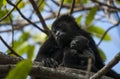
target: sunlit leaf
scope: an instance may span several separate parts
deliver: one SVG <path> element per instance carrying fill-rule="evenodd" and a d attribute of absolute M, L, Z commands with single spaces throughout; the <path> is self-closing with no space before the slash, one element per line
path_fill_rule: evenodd
<path fill-rule="evenodd" d="M 76 4 L 83 4 L 88 2 L 88 0 L 76 0 Z"/>
<path fill-rule="evenodd" d="M 30 53 L 32 54 L 30 55 L 29 56 L 30 60 L 31 59 L 33 55 L 35 47 L 34 45 L 30 45 L 28 39 L 29 41 L 30 36 L 29 32 L 23 32 L 21 36 L 20 35 L 19 39 L 13 42 L 14 44 L 14 45 L 13 49 L 20 55 L 22 55 L 26 53 L 28 55 Z M 10 52 L 9 49 L 8 52 Z"/>
<path fill-rule="evenodd" d="M 93 7 L 88 14 L 86 18 L 85 24 L 87 25 L 91 24 L 91 23 L 94 19 L 95 15 L 97 11 L 97 7 Z"/>
<path fill-rule="evenodd" d="M 26 79 L 26 78 L 28 75 L 30 71 L 32 66 L 32 62 L 29 60 L 24 60 L 20 62 L 16 65 L 16 67 L 11 70 L 6 78 L 7 79 Z"/>
<path fill-rule="evenodd" d="M 87 30 L 91 32 L 91 33 L 99 38 L 101 38 L 105 32 L 105 30 L 99 27 L 93 25 L 91 26 L 87 29 Z M 111 40 L 110 35 L 106 34 L 106 37 L 105 35 L 104 40 L 108 41 Z"/>
<path fill-rule="evenodd" d="M 16 46 L 13 48 L 19 55 L 21 55 L 25 53 L 29 54 L 30 53 L 31 53 L 31 57 L 33 56 L 35 46 L 29 44 L 28 41 L 26 41 L 22 43 L 17 42 L 13 44 Z M 30 55 L 29 55 L 29 56 L 30 56 Z"/>
<path fill-rule="evenodd" d="M 27 53 L 27 47 L 29 47 L 29 43 L 26 41 L 22 43 L 17 46 L 15 50 L 17 52 L 21 55 L 25 53 L 26 51 Z M 15 46 L 16 46 L 16 45 L 15 44 Z"/>
<path fill-rule="evenodd" d="M 22 0 L 18 5 L 17 7 L 20 9 L 24 7 L 25 5 L 25 4 Z"/>
<path fill-rule="evenodd" d="M 80 23 L 82 19 L 82 15 L 81 15 L 76 19 L 77 23 Z"/>
<path fill-rule="evenodd" d="M 3 0 L 3 5 L 5 6 L 7 4 L 6 0 Z"/>
<path fill-rule="evenodd" d="M 45 0 L 38 0 L 39 5 L 40 7 L 39 6 L 39 11 L 42 11 L 44 8 L 45 4 Z"/>
<path fill-rule="evenodd" d="M 30 33 L 28 32 L 23 32 L 18 41 L 23 42 L 29 39 L 30 35 Z"/>
<path fill-rule="evenodd" d="M 7 11 L 6 13 L 6 10 L 0 10 L 0 18 L 1 18 L 6 15 Z M 9 21 L 9 17 L 6 18 L 2 21 L 7 22 Z M 12 17 L 11 14 L 10 16 Z"/>
<path fill-rule="evenodd" d="M 64 0 L 64 3 L 68 3 L 71 4 L 72 2 L 72 0 Z M 61 0 L 58 1 L 61 2 Z"/>
<path fill-rule="evenodd" d="M 42 33 L 35 34 L 33 37 L 33 40 L 36 42 L 40 42 L 38 43 L 43 44 L 47 37 L 44 33 L 40 32 Z"/>
<path fill-rule="evenodd" d="M 99 48 L 98 51 L 99 49 L 99 53 L 103 61 L 105 62 L 107 58 L 106 57 L 105 53 Z"/>
<path fill-rule="evenodd" d="M 35 46 L 29 46 L 27 50 L 28 50 L 27 54 L 27 58 L 31 60 L 32 60 L 32 58 L 34 54 L 34 52 Z"/>
<path fill-rule="evenodd" d="M 3 5 L 3 0 L 1 0 L 0 5 L 0 11 Z"/>

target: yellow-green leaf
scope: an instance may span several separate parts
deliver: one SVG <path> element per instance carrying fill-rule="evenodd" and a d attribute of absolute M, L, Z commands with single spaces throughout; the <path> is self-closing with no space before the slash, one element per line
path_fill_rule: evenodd
<path fill-rule="evenodd" d="M 5 6 L 7 4 L 6 0 L 3 0 L 3 5 Z"/>
<path fill-rule="evenodd" d="M 18 5 L 17 7 L 20 9 L 24 7 L 25 5 L 25 4 L 22 0 Z"/>
<path fill-rule="evenodd" d="M 105 30 L 99 27 L 93 25 L 91 26 L 87 29 L 87 30 L 93 34 L 94 35 L 98 37 L 99 38 L 101 38 L 105 32 Z M 110 35 L 106 34 L 106 37 L 105 35 L 104 40 L 108 41 L 111 40 Z"/>
<path fill-rule="evenodd" d="M 27 41 L 30 37 L 30 33 L 28 32 L 23 32 L 18 41 L 22 42 Z"/>
<path fill-rule="evenodd" d="M 81 15 L 76 19 L 77 23 L 80 23 L 82 18 L 82 15 Z"/>
<path fill-rule="evenodd" d="M 20 62 L 16 65 L 16 67 L 11 70 L 6 78 L 7 79 L 26 79 L 26 78 L 28 75 L 32 67 L 32 62 L 29 60 L 24 60 Z"/>
<path fill-rule="evenodd" d="M 6 13 L 6 10 L 0 10 L 0 18 L 1 18 L 6 15 L 7 11 Z M 9 21 L 9 17 L 8 17 L 4 19 L 3 22 L 8 22 Z M 12 17 L 11 14 L 10 16 Z M 1 4 L 1 3 L 0 2 L 0 4 Z"/>
<path fill-rule="evenodd" d="M 118 0 L 116 0 L 116 2 L 119 6 L 120 5 L 120 1 Z"/>
<path fill-rule="evenodd" d="M 105 62 L 107 58 L 106 57 L 105 53 L 99 48 L 98 51 L 99 49 L 99 53 L 103 61 Z"/>
<path fill-rule="evenodd" d="M 16 49 L 14 49 L 17 53 L 21 55 L 27 52 L 27 49 L 26 49 L 29 45 L 28 41 L 26 41 L 22 43 L 17 46 Z M 16 45 L 15 44 L 15 46 L 16 46 Z"/>
<path fill-rule="evenodd" d="M 41 4 L 39 8 L 39 11 L 42 11 L 44 8 L 45 4 L 45 0 L 38 0 L 38 3 Z M 42 2 L 41 3 L 41 1 L 42 1 Z"/>
<path fill-rule="evenodd" d="M 36 42 L 40 42 L 38 43 L 43 44 L 47 37 L 46 34 L 45 34 L 41 32 L 41 33 L 36 34 L 33 36 L 33 40 Z"/>
<path fill-rule="evenodd" d="M 93 7 L 88 14 L 86 18 L 85 24 L 88 25 L 92 23 L 90 22 L 92 22 L 97 11 L 97 7 Z"/>
<path fill-rule="evenodd" d="M 31 60 L 32 60 L 34 53 L 35 46 L 30 46 L 26 48 L 28 49 L 27 55 L 27 58 Z"/>
<path fill-rule="evenodd" d="M 88 0 L 76 0 L 76 3 L 79 4 L 83 4 L 88 2 Z"/>
<path fill-rule="evenodd" d="M 64 0 L 64 4 L 65 3 L 71 4 L 72 2 L 72 0 Z M 61 0 L 58 1 L 61 2 Z"/>

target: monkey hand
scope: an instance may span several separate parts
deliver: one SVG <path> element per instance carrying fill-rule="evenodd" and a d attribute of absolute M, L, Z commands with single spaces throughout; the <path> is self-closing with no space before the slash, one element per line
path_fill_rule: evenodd
<path fill-rule="evenodd" d="M 42 64 L 46 67 L 57 68 L 58 66 L 58 62 L 52 58 L 47 58 L 43 60 L 42 59 Z"/>

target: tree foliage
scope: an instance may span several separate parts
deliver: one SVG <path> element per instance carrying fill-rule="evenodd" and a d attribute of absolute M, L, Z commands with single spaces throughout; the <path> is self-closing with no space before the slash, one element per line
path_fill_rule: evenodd
<path fill-rule="evenodd" d="M 61 5 L 62 0 L 32 0 L 34 1 L 36 5 L 35 6 L 32 2 L 31 4 L 31 0 L 1 0 L 0 5 L 0 32 L 1 36 L 0 37 L 4 34 L 7 34 L 1 38 L 6 39 L 7 36 L 11 41 L 11 42 L 6 41 L 13 50 L 21 56 L 28 59 L 17 64 L 16 68 L 12 69 L 6 78 L 7 79 L 25 79 L 32 65 L 31 64 L 32 59 L 33 59 L 35 54 L 35 50 L 37 47 L 37 45 L 42 45 L 42 44 L 47 38 L 49 31 L 48 29 L 50 29 L 51 25 L 56 18 L 57 15 L 59 10 L 60 6 L 62 6 L 61 8 L 60 15 L 67 14 L 69 14 L 70 9 L 71 11 L 72 0 L 64 0 L 64 3 Z M 76 22 L 80 25 L 80 27 L 89 32 L 95 37 L 102 40 L 107 41 L 111 41 L 111 38 L 108 32 L 110 28 L 109 27 L 107 31 L 105 30 L 104 30 L 102 26 L 106 27 L 103 22 L 114 25 L 111 27 L 115 27 L 118 23 L 119 25 L 119 21 L 113 19 L 117 14 L 119 17 L 118 12 L 120 11 L 119 6 L 120 8 L 120 1 L 116 0 L 107 0 L 103 1 L 99 0 L 75 0 L 75 5 L 73 9 L 72 15 L 76 18 Z M 101 57 L 102 55 L 104 62 L 106 59 L 106 57 L 103 51 L 100 48 Z M 11 55 L 15 55 L 8 49 L 7 52 Z M 45 22 L 47 26 L 47 30 L 46 28 L 43 22 Z M 18 69 L 22 69 L 18 71 L 20 72 L 18 73 L 17 74 Z M 37 6 L 37 9 L 33 8 Z M 40 13 L 43 16 L 39 16 Z M 37 12 L 39 13 L 37 16 Z M 43 21 L 42 19 L 43 17 Z M 23 71 L 24 69 L 24 73 Z"/>

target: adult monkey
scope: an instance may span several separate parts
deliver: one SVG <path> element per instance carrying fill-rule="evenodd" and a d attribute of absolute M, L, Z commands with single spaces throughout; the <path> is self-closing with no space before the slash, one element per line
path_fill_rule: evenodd
<path fill-rule="evenodd" d="M 67 46 L 69 48 L 71 41 L 73 41 L 76 36 L 83 36 L 89 40 L 89 47 L 93 52 L 95 56 L 95 64 L 96 70 L 92 70 L 94 71 L 95 71 L 95 72 L 99 70 L 104 66 L 104 62 L 103 62 L 101 57 L 100 56 L 94 41 L 88 32 L 85 31 L 80 28 L 75 21 L 76 20 L 72 17 L 68 15 L 64 15 L 62 16 L 55 20 L 55 21 L 52 26 L 52 30 L 53 34 L 49 37 L 41 47 L 35 60 L 36 61 L 44 62 L 43 63 L 44 65 L 50 67 L 57 67 L 57 65 L 59 65 L 66 60 L 68 59 L 66 57 L 65 60 L 63 60 L 64 54 L 65 53 L 64 50 Z M 120 76 L 115 72 L 111 70 L 106 74 L 106 75 L 116 79 L 120 79 Z"/>

